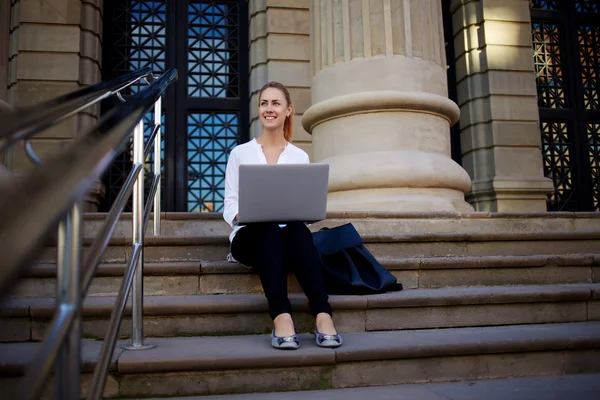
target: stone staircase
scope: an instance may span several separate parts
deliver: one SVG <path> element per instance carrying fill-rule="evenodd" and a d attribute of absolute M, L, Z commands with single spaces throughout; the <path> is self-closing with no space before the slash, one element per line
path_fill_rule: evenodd
<path fill-rule="evenodd" d="M 364 388 L 405 384 L 600 373 L 600 214 L 497 214 L 337 213 L 312 228 L 352 222 L 362 234 L 370 250 L 405 285 L 406 291 L 370 296 L 331 296 L 337 327 L 344 337 L 344 346 L 334 351 L 315 347 L 307 304 L 292 276 L 289 281 L 297 330 L 303 333 L 301 350 L 286 353 L 270 348 L 268 337 L 271 327 L 258 276 L 237 264 L 224 262 L 228 249 L 228 228 L 218 215 L 164 213 L 162 237 L 147 237 L 145 255 L 145 333 L 155 349 L 130 353 L 117 348 L 105 392 L 106 398 L 139 398 L 216 395 L 351 388 Z M 53 312 L 55 283 L 55 249 L 49 247 L 38 263 L 20 283 L 0 313 L 0 391 L 11 394 L 44 333 Z M 121 221 L 92 287 L 83 311 L 84 361 L 82 368 L 84 393 L 91 376 L 129 251 L 130 220 Z M 98 231 L 104 215 L 87 215 L 86 230 L 87 243 Z M 130 334 L 130 316 L 125 318 L 120 336 L 124 342 Z"/>

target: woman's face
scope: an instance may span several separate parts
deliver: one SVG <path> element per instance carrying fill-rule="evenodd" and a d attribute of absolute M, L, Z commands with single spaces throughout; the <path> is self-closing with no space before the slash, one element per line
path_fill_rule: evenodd
<path fill-rule="evenodd" d="M 264 128 L 271 130 L 282 129 L 287 116 L 291 111 L 291 105 L 287 104 L 284 93 L 276 88 L 266 88 L 263 92 L 260 98 L 259 107 L 260 120 Z"/>

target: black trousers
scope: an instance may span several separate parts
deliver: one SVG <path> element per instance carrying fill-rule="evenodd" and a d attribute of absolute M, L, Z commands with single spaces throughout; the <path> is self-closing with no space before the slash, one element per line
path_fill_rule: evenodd
<path fill-rule="evenodd" d="M 241 228 L 236 234 L 231 245 L 231 252 L 234 258 L 245 265 L 254 267 L 258 270 L 269 308 L 269 312 L 272 319 L 283 313 L 292 313 L 292 308 L 288 298 L 287 285 L 287 271 L 294 272 L 300 285 L 308 299 L 310 308 L 313 316 L 323 312 L 332 315 L 332 310 L 329 304 L 322 272 L 321 259 L 313 243 L 311 232 L 303 223 L 290 223 L 281 229 L 277 223 L 254 223 Z"/>

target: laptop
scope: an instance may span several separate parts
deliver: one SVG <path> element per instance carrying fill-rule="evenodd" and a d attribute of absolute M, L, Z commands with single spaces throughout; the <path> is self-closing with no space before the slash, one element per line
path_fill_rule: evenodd
<path fill-rule="evenodd" d="M 311 223 L 325 219 L 326 215 L 329 169 L 329 164 L 279 164 L 275 165 L 253 164 L 241 164 L 239 171 L 239 223 L 244 224 L 256 222 L 273 222 L 284 223 L 297 221 Z"/>

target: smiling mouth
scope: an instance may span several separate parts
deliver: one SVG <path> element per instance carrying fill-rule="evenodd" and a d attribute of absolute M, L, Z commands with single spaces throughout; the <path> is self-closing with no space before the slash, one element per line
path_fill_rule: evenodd
<path fill-rule="evenodd" d="M 274 120 L 277 118 L 274 116 L 265 116 L 264 118 L 267 120 Z"/>

